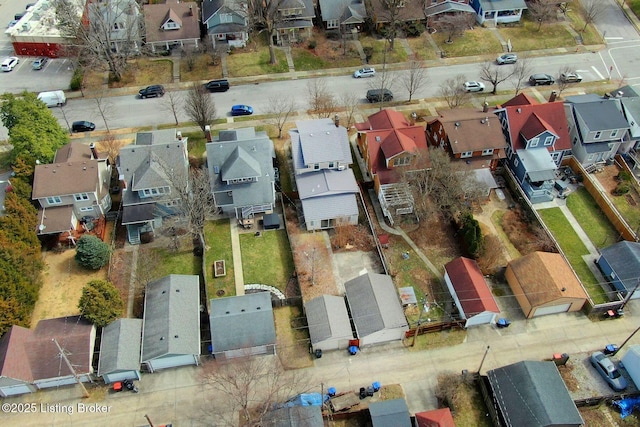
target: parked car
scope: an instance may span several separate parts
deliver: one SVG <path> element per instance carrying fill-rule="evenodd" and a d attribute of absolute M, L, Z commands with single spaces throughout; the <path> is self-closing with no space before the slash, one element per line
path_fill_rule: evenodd
<path fill-rule="evenodd" d="M 224 92 L 228 90 L 229 90 L 230 86 L 228 80 L 224 79 L 220 79 L 222 80 L 214 80 L 210 81 L 204 85 L 206 89 L 210 91 L 211 92 Z"/>
<path fill-rule="evenodd" d="M 582 81 L 582 77 L 580 74 L 573 72 L 569 72 L 565 73 L 561 73 L 560 78 L 560 80 L 567 83 L 580 82 Z"/>
<path fill-rule="evenodd" d="M 161 97 L 164 95 L 165 91 L 163 86 L 161 85 L 152 85 L 147 87 L 140 90 L 139 93 L 140 98 L 145 99 L 143 98 L 154 97 Z"/>
<path fill-rule="evenodd" d="M 371 89 L 367 91 L 366 98 L 370 103 L 385 101 L 385 102 L 393 100 L 393 95 L 391 91 L 387 89 Z"/>
<path fill-rule="evenodd" d="M 516 63 L 518 58 L 516 54 L 508 53 L 509 54 L 504 54 L 496 58 L 496 63 L 499 65 Z"/>
<path fill-rule="evenodd" d="M 32 68 L 35 70 L 41 70 L 45 66 L 48 61 L 48 58 L 46 57 L 41 57 L 34 60 L 34 62 L 32 64 Z"/>
<path fill-rule="evenodd" d="M 366 67 L 358 70 L 353 73 L 353 78 L 373 77 L 375 76 L 375 69 L 371 67 Z"/>
<path fill-rule="evenodd" d="M 472 81 L 468 81 L 464 83 L 464 90 L 467 92 L 480 92 L 484 91 L 485 87 L 485 86 L 482 82 Z"/>
<path fill-rule="evenodd" d="M 94 131 L 96 127 L 97 126 L 93 123 L 88 121 L 74 121 L 72 124 L 72 132 L 85 132 Z"/>
<path fill-rule="evenodd" d="M 11 20 L 7 26 L 8 29 L 13 27 L 17 24 L 18 20 L 14 19 L 15 20 Z"/>
<path fill-rule="evenodd" d="M 12 71 L 19 62 L 19 58 L 17 57 L 9 57 L 4 60 L 0 66 L 0 69 L 5 72 L 9 72 Z"/>
<path fill-rule="evenodd" d="M 251 106 L 245 105 L 233 105 L 231 109 L 231 115 L 234 116 L 252 115 L 253 113 L 253 109 Z"/>
<path fill-rule="evenodd" d="M 616 391 L 622 391 L 626 389 L 628 385 L 626 380 L 620 373 L 613 362 L 600 351 L 598 351 L 591 354 L 590 361 L 592 365 L 596 370 L 605 380 L 612 389 Z"/>
<path fill-rule="evenodd" d="M 555 83 L 555 78 L 552 76 L 548 74 L 538 73 L 540 74 L 534 74 L 529 77 L 529 82 L 532 86 L 543 85 L 551 85 Z"/>
<path fill-rule="evenodd" d="M 25 8 L 26 11 L 30 11 L 34 8 L 36 3 L 28 3 Z"/>
<path fill-rule="evenodd" d="M 14 15 L 14 20 L 18 21 L 27 13 L 25 12 L 20 12 Z"/>

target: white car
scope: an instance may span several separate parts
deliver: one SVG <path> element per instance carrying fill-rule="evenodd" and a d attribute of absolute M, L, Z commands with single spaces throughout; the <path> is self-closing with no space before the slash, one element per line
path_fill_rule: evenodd
<path fill-rule="evenodd" d="M 467 92 L 480 92 L 484 91 L 485 87 L 485 86 L 482 82 L 472 81 L 468 81 L 464 83 L 464 90 Z"/>
<path fill-rule="evenodd" d="M 17 57 L 9 57 L 4 60 L 0 66 L 0 69 L 5 72 L 9 72 L 12 71 L 19 62 L 19 58 Z"/>
<path fill-rule="evenodd" d="M 375 76 L 375 69 L 371 67 L 365 67 L 354 72 L 353 76 L 354 78 L 373 77 Z"/>

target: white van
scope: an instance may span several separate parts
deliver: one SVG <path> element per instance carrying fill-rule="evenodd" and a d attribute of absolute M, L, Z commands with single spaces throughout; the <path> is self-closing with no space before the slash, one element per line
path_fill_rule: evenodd
<path fill-rule="evenodd" d="M 62 106 L 66 104 L 66 96 L 62 90 L 52 91 L 42 92 L 38 94 L 37 98 L 45 103 L 47 107 L 51 107 Z"/>

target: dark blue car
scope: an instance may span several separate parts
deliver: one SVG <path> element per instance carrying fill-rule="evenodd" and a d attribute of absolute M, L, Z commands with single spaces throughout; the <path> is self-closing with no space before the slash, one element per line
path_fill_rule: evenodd
<path fill-rule="evenodd" d="M 245 105 L 233 105 L 231 109 L 231 115 L 234 116 L 252 115 L 253 113 L 253 109 L 251 106 Z"/>

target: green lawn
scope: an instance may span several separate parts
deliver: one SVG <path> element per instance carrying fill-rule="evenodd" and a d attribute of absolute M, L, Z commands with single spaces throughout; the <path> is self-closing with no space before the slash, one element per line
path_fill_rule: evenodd
<path fill-rule="evenodd" d="M 215 298 L 218 291 L 223 290 L 225 296 L 232 296 L 236 294 L 235 289 L 235 285 L 233 261 L 229 220 L 224 218 L 223 220 L 211 221 L 207 222 L 205 226 L 205 238 L 206 244 L 205 261 L 206 269 L 205 274 L 208 286 L 207 290 L 208 298 Z M 215 278 L 213 268 L 215 260 L 225 260 L 226 276 Z"/>
<path fill-rule="evenodd" d="M 560 245 L 568 260 L 595 304 L 603 303 L 608 301 L 603 289 L 599 285 L 595 277 L 581 256 L 589 254 L 588 250 L 571 226 L 567 219 L 559 208 L 551 208 L 537 211 Z"/>
<path fill-rule="evenodd" d="M 640 18 L 640 0 L 625 0 L 626 3 L 631 9 L 636 16 Z"/>
<path fill-rule="evenodd" d="M 284 292 L 287 282 L 292 275 L 294 270 L 294 264 L 290 246 L 285 229 L 275 231 L 262 231 L 259 238 L 252 233 L 240 234 L 240 242 L 242 253 L 242 259 L 244 280 L 245 284 L 263 284 L 273 286 Z"/>
<path fill-rule="evenodd" d="M 199 275 L 201 268 L 201 258 L 193 255 L 193 250 L 183 250 L 178 252 L 174 252 L 167 249 L 157 248 L 156 250 L 160 258 L 157 268 L 157 277 L 160 278 L 170 274 Z M 144 268 L 144 266 L 139 266 L 140 268 Z"/>
<path fill-rule="evenodd" d="M 472 30 L 468 30 L 461 36 L 453 38 L 453 42 L 450 44 L 445 43 L 448 37 L 447 34 L 439 32 L 431 35 L 441 50 L 445 51 L 448 57 L 456 57 L 489 54 L 497 54 L 503 51 L 501 44 L 495 36 L 488 30 L 480 27 L 476 27 Z"/>
<path fill-rule="evenodd" d="M 575 40 L 573 37 L 561 23 L 555 23 L 543 24 L 538 31 L 538 24 L 523 18 L 520 26 L 510 27 L 499 27 L 500 33 L 505 40 L 511 40 L 512 45 L 515 52 L 523 51 L 576 46 Z"/>
<path fill-rule="evenodd" d="M 317 70 L 326 68 L 330 68 L 326 61 L 321 58 L 312 52 L 304 48 L 292 48 L 292 55 L 294 66 L 296 71 L 302 71 Z M 333 68 L 333 65 L 330 66 Z"/>
<path fill-rule="evenodd" d="M 427 40 L 427 35 L 423 33 L 420 37 L 408 38 L 407 41 L 412 50 L 416 56 L 416 59 L 421 60 L 428 60 L 437 59 L 437 54 L 431 45 Z"/>
<path fill-rule="evenodd" d="M 383 40 L 379 40 L 372 37 L 367 37 L 365 36 L 360 39 L 363 48 L 370 47 L 373 49 L 373 55 L 369 62 L 371 64 L 382 64 L 386 62 L 387 64 L 392 63 L 404 62 L 408 60 L 408 56 L 405 50 L 399 41 L 395 39 L 393 51 L 387 50 L 386 55 L 384 49 L 390 46 Z"/>
<path fill-rule="evenodd" d="M 640 226 L 640 208 L 636 205 L 630 204 L 626 196 L 613 196 L 610 192 L 607 196 L 617 208 L 619 212 L 622 216 L 627 222 L 632 229 L 638 230 Z M 638 195 L 635 189 L 630 190 L 634 192 L 635 200 L 639 199 Z"/>
<path fill-rule="evenodd" d="M 289 71 L 285 53 L 282 50 L 276 49 L 277 64 L 270 64 L 270 56 L 268 47 L 261 47 L 254 51 L 249 51 L 245 52 L 237 51 L 227 57 L 227 65 L 230 77 L 240 77 L 284 73 Z"/>
<path fill-rule="evenodd" d="M 599 208 L 595 201 L 583 186 L 567 197 L 567 206 L 594 245 L 598 248 L 603 248 L 617 241 L 618 233 L 613 226 Z"/>

